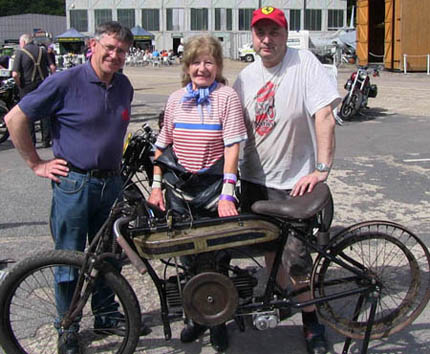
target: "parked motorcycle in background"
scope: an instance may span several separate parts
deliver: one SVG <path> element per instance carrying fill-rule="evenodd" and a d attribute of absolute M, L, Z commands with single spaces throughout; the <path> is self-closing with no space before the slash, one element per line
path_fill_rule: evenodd
<path fill-rule="evenodd" d="M 9 135 L 4 119 L 5 116 L 9 111 L 19 100 L 19 95 L 18 88 L 13 78 L 8 79 L 4 80 L 0 83 L 0 143 L 2 143 L 8 139 Z"/>
<path fill-rule="evenodd" d="M 377 68 L 370 69 L 366 67 L 358 67 L 356 71 L 351 74 L 344 87 L 348 92 L 343 99 L 339 114 L 341 119 L 348 120 L 357 114 L 359 114 L 362 109 L 367 107 L 368 99 L 369 97 L 373 98 L 377 96 L 377 87 L 375 84 L 371 84 L 370 79 L 370 74 L 374 77 L 379 76 L 379 69 Z"/>

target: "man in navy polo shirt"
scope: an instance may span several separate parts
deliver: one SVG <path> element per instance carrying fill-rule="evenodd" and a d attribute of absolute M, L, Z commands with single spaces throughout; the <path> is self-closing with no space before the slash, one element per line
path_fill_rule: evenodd
<path fill-rule="evenodd" d="M 86 63 L 49 77 L 34 91 L 25 96 L 11 111 L 5 118 L 13 143 L 29 166 L 37 176 L 48 178 L 52 180 L 53 193 L 50 222 L 56 249 L 63 249 L 84 251 L 87 239 L 91 241 L 108 216 L 111 206 L 120 193 L 122 183 L 119 174 L 124 136 L 129 122 L 133 89 L 127 77 L 116 72 L 124 66 L 126 54 L 133 42 L 133 36 L 129 29 L 116 22 L 108 22 L 97 27 L 94 39 L 90 39 L 91 59 Z M 42 160 L 33 146 L 28 127 L 28 121 L 35 121 L 47 116 L 52 117 L 52 131 L 54 160 Z M 76 279 L 63 269 L 58 269 L 55 275 L 56 283 L 56 299 L 59 318 L 68 310 Z M 59 328 L 59 353 L 80 353 L 77 333 L 79 325 L 65 333 Z M 117 316 L 113 319 L 105 315 L 95 315 L 95 329 L 118 329 L 121 323 Z M 109 297 L 110 290 L 100 286 L 97 296 L 93 296 L 93 304 Z M 109 310 L 115 312 L 118 305 L 112 301 Z"/>

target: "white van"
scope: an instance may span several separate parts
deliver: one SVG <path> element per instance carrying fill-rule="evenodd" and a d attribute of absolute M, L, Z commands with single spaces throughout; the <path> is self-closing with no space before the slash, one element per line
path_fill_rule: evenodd
<path fill-rule="evenodd" d="M 288 36 L 287 45 L 289 47 L 300 49 L 309 49 L 309 31 L 292 31 L 294 32 L 289 32 Z M 256 54 L 252 46 L 252 43 L 246 43 L 243 47 L 239 49 L 239 56 L 242 61 L 251 62 L 255 61 L 255 56 Z"/>

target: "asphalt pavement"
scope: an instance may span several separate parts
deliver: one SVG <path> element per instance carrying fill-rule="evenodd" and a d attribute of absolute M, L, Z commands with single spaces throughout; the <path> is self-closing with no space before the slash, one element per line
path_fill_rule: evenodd
<path fill-rule="evenodd" d="M 429 183 L 430 161 L 429 139 L 430 123 L 430 77 L 423 73 L 409 74 L 382 72 L 380 77 L 373 79 L 379 90 L 378 97 L 369 101 L 369 109 L 362 115 L 336 128 L 336 158 L 328 183 L 333 194 L 335 206 L 334 226 L 339 228 L 366 220 L 389 220 L 405 225 L 430 247 L 430 196 Z M 52 248 L 48 222 L 51 194 L 49 181 L 36 177 L 24 163 L 9 140 L 0 145 L 0 259 L 7 258 L 19 260 L 39 250 Z M 157 114 L 163 107 L 169 93 L 180 86 L 180 66 L 164 68 L 126 68 L 125 72 L 135 86 L 135 94 L 130 131 L 148 122 L 155 127 Z M 228 323 L 231 342 L 228 353 L 306 353 L 301 333 L 301 315 L 297 314 L 277 328 L 264 332 L 249 330 L 242 333 L 234 323 Z M 158 300 L 147 276 L 140 280 L 130 268 L 126 273 L 135 286 L 142 308 L 151 314 L 153 331 L 148 337 L 143 337 L 138 348 L 139 353 L 213 353 L 207 334 L 198 342 L 186 345 L 179 342 L 180 321 L 173 323 L 173 340 L 165 342 L 159 318 Z M 421 316 L 405 330 L 388 338 L 371 342 L 368 353 L 430 353 L 430 311 L 428 305 Z M 344 338 L 328 328 L 327 333 L 333 352 L 341 353 Z M 246 64 L 228 61 L 225 66 L 226 75 L 232 84 L 236 74 Z M 340 67 L 338 78 L 340 94 L 344 95 L 343 84 L 354 67 Z M 38 149 L 41 157 L 48 158 L 52 156 L 51 149 Z M 354 342 L 350 352 L 357 354 L 360 350 L 360 342 Z"/>

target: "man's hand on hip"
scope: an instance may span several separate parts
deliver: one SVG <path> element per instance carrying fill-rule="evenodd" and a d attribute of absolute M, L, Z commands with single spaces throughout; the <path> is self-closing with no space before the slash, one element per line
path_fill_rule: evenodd
<path fill-rule="evenodd" d="M 67 161 L 60 159 L 52 159 L 50 160 L 41 160 L 36 163 L 31 167 L 35 174 L 40 177 L 48 178 L 56 182 L 60 182 L 59 176 L 68 176 L 69 169 L 67 166 Z"/>

